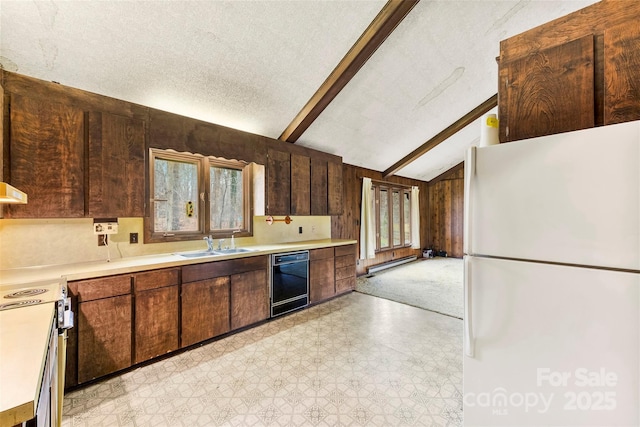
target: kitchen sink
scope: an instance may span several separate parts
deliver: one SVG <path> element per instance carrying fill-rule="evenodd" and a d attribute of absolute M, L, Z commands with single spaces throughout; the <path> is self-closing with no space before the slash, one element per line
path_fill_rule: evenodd
<path fill-rule="evenodd" d="M 175 254 L 186 258 L 196 258 L 209 256 L 222 255 L 242 253 L 252 252 L 252 249 L 242 248 L 236 248 L 232 249 L 224 249 L 209 251 L 193 252 L 177 253 Z"/>
<path fill-rule="evenodd" d="M 234 248 L 232 249 L 227 249 L 213 250 L 214 255 L 215 254 L 222 254 L 220 255 L 229 254 L 244 253 L 248 252 L 252 252 L 253 250 L 245 248 Z"/>
<path fill-rule="evenodd" d="M 217 255 L 215 252 L 211 251 L 203 251 L 201 252 L 196 252 L 178 253 L 174 254 L 187 258 L 194 258 Z"/>

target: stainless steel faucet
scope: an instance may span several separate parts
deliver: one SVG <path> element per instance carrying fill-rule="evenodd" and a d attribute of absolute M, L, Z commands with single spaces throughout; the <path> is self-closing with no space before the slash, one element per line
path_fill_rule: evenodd
<path fill-rule="evenodd" d="M 213 251 L 213 240 L 211 235 L 207 237 L 206 236 L 202 239 L 205 240 L 207 244 L 207 250 L 209 251 Z"/>
<path fill-rule="evenodd" d="M 232 233 L 231 240 L 231 244 L 230 248 L 233 249 L 237 248 L 236 247 L 235 245 L 235 241 L 234 237 L 235 233 L 238 233 L 242 231 L 240 230 L 233 230 Z"/>

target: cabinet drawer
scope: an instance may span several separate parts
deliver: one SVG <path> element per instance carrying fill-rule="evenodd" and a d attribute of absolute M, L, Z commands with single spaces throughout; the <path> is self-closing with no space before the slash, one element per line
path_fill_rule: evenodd
<path fill-rule="evenodd" d="M 339 268 L 351 266 L 355 266 L 355 259 L 354 255 L 346 255 L 342 256 L 336 256 L 335 260 L 335 264 L 336 268 Z"/>
<path fill-rule="evenodd" d="M 230 260 L 226 260 L 186 266 L 182 267 L 182 283 L 185 283 L 232 275 L 250 271 L 261 270 L 268 270 L 268 256 L 264 255 Z"/>
<path fill-rule="evenodd" d="M 346 266 L 348 267 L 336 268 L 335 272 L 335 276 L 336 280 L 344 279 L 352 277 L 355 277 L 356 274 L 355 269 L 353 266 Z"/>
<path fill-rule="evenodd" d="M 309 256 L 311 261 L 323 259 L 332 258 L 334 255 L 334 249 L 332 246 L 331 248 L 315 249 L 309 251 Z"/>
<path fill-rule="evenodd" d="M 164 269 L 145 272 L 136 274 L 133 276 L 134 290 L 136 292 L 169 286 L 177 285 L 179 281 L 179 268 L 173 268 L 171 269 Z"/>
<path fill-rule="evenodd" d="M 131 294 L 131 277 L 128 275 L 123 275 L 73 282 L 69 283 L 69 287 L 79 302 L 84 302 L 121 295 Z"/>
<path fill-rule="evenodd" d="M 353 245 L 339 246 L 335 247 L 335 256 L 342 256 L 349 255 L 355 258 L 356 248 L 356 246 L 352 244 Z"/>
<path fill-rule="evenodd" d="M 336 281 L 335 285 L 336 289 L 336 294 L 338 294 L 354 290 L 355 289 L 356 279 L 355 277 L 351 277 L 349 278 L 341 279 Z"/>

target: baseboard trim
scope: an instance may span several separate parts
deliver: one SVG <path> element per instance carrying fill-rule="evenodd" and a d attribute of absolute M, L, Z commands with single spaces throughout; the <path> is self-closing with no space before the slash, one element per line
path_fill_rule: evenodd
<path fill-rule="evenodd" d="M 417 260 L 417 256 L 409 256 L 379 264 L 372 266 L 367 268 L 367 274 L 371 274 L 390 268 L 404 264 L 410 262 Z"/>

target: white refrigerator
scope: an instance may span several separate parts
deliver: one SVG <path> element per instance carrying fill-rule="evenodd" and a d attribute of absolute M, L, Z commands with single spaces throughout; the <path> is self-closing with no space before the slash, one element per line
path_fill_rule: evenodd
<path fill-rule="evenodd" d="M 463 413 L 465 426 L 639 426 L 640 420 L 640 122 L 630 122 L 469 150 L 465 162 L 465 217 L 464 226 L 465 302 L 463 374 L 464 378 Z"/>

